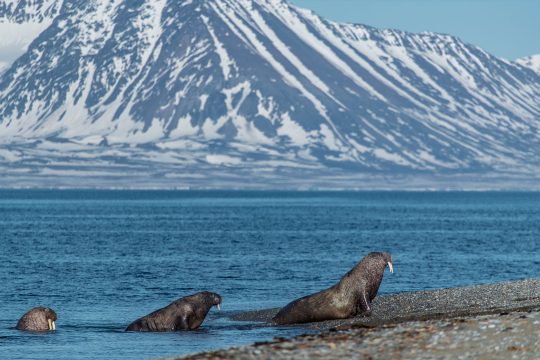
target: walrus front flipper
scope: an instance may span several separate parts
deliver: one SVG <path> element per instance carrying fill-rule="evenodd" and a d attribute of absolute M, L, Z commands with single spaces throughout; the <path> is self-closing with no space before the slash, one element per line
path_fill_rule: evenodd
<path fill-rule="evenodd" d="M 364 291 L 360 297 L 359 296 L 358 305 L 359 305 L 357 311 L 358 309 L 357 315 L 364 313 L 365 314 L 369 316 L 370 315 L 372 310 L 371 308 L 371 304 L 365 291 Z"/>
<path fill-rule="evenodd" d="M 183 315 L 177 317 L 175 325 L 175 330 L 190 330 L 188 318 L 188 315 L 186 314 L 181 314 Z"/>

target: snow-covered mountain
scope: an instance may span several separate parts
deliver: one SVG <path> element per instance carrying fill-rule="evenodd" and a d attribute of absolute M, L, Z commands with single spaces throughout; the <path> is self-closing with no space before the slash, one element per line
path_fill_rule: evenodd
<path fill-rule="evenodd" d="M 540 73 L 540 54 L 536 55 L 521 58 L 517 60 L 516 59 L 516 63 L 530 68 L 539 73 Z"/>
<path fill-rule="evenodd" d="M 24 1 L 16 0 L 0 0 L 0 73 L 4 70 L 9 67 L 12 62 L 26 51 L 27 47 L 36 36 L 49 26 L 60 9 L 62 2 L 61 0 L 28 0 Z"/>
<path fill-rule="evenodd" d="M 48 184 L 74 185 L 70 179 L 84 174 L 83 183 L 129 185 L 229 186 L 241 183 L 281 184 L 283 180 L 297 187 L 306 184 L 360 187 L 374 178 L 377 185 L 397 179 L 439 179 L 452 184 L 453 179 L 520 179 L 533 182 L 540 177 L 540 74 L 524 66 L 498 58 L 453 36 L 429 33 L 415 34 L 328 21 L 282 0 L 98 0 L 33 1 L 19 2 L 20 14 L 35 14 L 45 8 L 54 20 L 0 78 L 0 171 L 5 171 L 4 183 L 33 184 L 46 178 Z M 17 14 L 13 7 L 3 14 Z"/>

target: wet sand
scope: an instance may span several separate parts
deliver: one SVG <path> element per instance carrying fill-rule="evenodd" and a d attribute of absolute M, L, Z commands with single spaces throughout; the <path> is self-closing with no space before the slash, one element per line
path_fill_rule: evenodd
<path fill-rule="evenodd" d="M 503 358 L 536 359 L 540 350 L 540 291 L 540 278 L 520 281 L 446 289 L 404 293 L 377 297 L 374 302 L 372 316 L 305 324 L 306 330 L 321 330 L 317 335 L 305 335 L 290 339 L 276 339 L 272 341 L 243 347 L 191 355 L 184 359 L 352 359 L 382 358 L 387 359 L 414 358 Z M 267 323 L 279 309 L 267 309 L 240 313 L 232 316 L 232 320 Z"/>

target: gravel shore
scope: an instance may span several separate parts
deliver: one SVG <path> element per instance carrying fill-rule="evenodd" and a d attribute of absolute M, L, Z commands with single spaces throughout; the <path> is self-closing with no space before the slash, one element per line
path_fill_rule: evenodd
<path fill-rule="evenodd" d="M 271 342 L 189 356 L 183 359 L 342 359 L 538 359 L 540 350 L 540 338 L 537 333 L 540 328 L 540 312 L 529 312 L 503 313 L 496 315 L 489 315 L 443 320 L 414 321 L 392 325 L 385 325 L 370 329 L 353 327 L 347 330 L 335 331 L 326 331 L 320 334 L 301 336 L 291 339 L 277 339 Z"/>
<path fill-rule="evenodd" d="M 539 359 L 540 352 L 540 278 L 498 284 L 405 293 L 377 297 L 374 302 L 372 316 L 307 324 L 305 328 L 321 330 L 317 335 L 305 335 L 290 339 L 280 339 L 248 346 L 192 355 L 178 359 L 367 359 L 375 358 L 380 359 L 440 359 L 471 358 L 484 359 Z M 232 320 L 266 322 L 276 313 L 277 309 L 270 309 L 235 314 Z"/>

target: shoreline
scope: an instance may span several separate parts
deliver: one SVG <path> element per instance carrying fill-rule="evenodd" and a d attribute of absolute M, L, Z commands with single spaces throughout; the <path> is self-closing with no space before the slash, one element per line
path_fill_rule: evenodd
<path fill-rule="evenodd" d="M 373 302 L 371 317 L 358 316 L 354 318 L 295 325 L 315 329 L 322 330 L 351 325 L 359 325 L 371 327 L 410 321 L 443 319 L 466 316 L 485 315 L 507 311 L 527 311 L 536 307 L 540 306 L 540 278 L 481 285 L 474 285 L 462 287 L 418 291 L 376 296 Z M 236 321 L 267 322 L 276 314 L 279 308 L 243 312 L 231 316 L 231 319 Z"/>
<path fill-rule="evenodd" d="M 485 358 L 535 358 L 535 349 L 540 348 L 540 338 L 535 334 L 540 327 L 540 278 L 485 285 L 477 285 L 455 288 L 421 291 L 378 296 L 373 303 L 373 311 L 371 316 L 298 325 L 310 330 L 318 330 L 317 334 L 301 335 L 290 339 L 278 338 L 245 346 L 188 355 L 176 359 L 281 359 L 312 358 L 327 359 L 372 358 L 402 358 L 481 357 L 489 353 Z M 231 316 L 232 320 L 265 323 L 280 309 L 266 309 L 241 313 Z"/>

